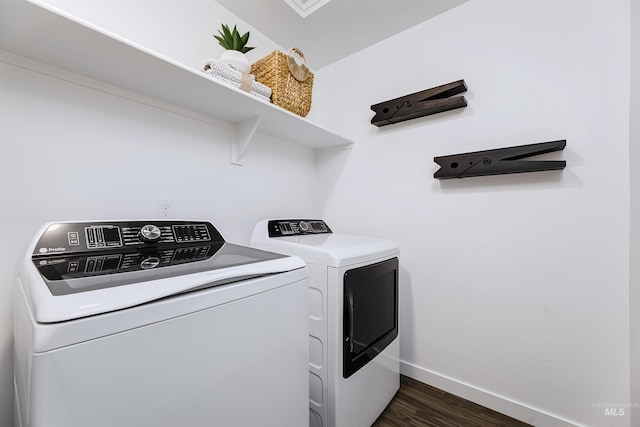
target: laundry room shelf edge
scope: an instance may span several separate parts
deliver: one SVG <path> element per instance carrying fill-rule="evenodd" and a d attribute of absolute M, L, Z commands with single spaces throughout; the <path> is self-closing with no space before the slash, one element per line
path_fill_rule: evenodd
<path fill-rule="evenodd" d="M 319 125 L 235 88 L 228 86 L 197 70 L 45 4 L 32 0 L 9 0 L 0 4 L 0 49 L 55 67 L 210 117 L 233 124 L 232 163 L 239 162 L 256 132 L 305 146 L 315 150 L 326 148 L 352 145 L 353 141 Z"/>

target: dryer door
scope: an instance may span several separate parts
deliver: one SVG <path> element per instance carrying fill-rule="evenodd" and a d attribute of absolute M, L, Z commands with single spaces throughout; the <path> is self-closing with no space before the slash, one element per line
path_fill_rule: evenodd
<path fill-rule="evenodd" d="M 373 359 L 387 347 L 398 335 L 398 258 L 392 259 L 347 271 L 344 276 L 343 355 L 343 377 L 348 378 Z"/>

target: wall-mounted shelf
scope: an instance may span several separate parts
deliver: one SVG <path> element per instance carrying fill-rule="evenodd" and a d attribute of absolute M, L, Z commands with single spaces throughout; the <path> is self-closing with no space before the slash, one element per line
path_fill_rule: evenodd
<path fill-rule="evenodd" d="M 33 0 L 9 0 L 0 3 L 0 49 L 65 70 L 205 115 L 234 124 L 236 137 L 232 151 L 236 153 L 235 163 L 242 158 L 253 135 L 257 132 L 315 149 L 351 145 L 352 141 L 325 128 L 235 88 L 227 86 L 197 70 L 182 64 L 98 27 Z"/>

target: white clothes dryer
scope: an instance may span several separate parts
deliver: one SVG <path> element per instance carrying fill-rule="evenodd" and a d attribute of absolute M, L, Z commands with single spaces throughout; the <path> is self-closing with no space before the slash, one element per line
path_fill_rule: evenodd
<path fill-rule="evenodd" d="M 14 302 L 16 427 L 108 427 L 243 426 L 300 427 L 308 422 L 308 275 L 303 260 L 225 242 L 213 225 L 203 221 L 96 221 L 47 223 L 35 237 L 19 266 Z"/>
<path fill-rule="evenodd" d="M 309 395 L 310 427 L 370 427 L 388 404 L 400 387 L 399 362 L 398 314 L 399 283 L 398 264 L 399 250 L 397 245 L 391 241 L 337 233 L 333 233 L 323 220 L 276 219 L 262 221 L 255 225 L 250 244 L 255 247 L 300 257 L 305 261 L 309 272 L 309 322 L 310 326 Z"/>

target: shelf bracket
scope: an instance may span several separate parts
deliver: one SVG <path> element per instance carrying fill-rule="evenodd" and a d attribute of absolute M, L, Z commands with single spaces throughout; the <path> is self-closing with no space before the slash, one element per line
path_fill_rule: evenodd
<path fill-rule="evenodd" d="M 231 164 L 239 165 L 242 166 L 241 160 L 244 156 L 251 140 L 253 137 L 261 121 L 261 116 L 249 118 L 241 122 L 234 124 L 233 129 L 233 133 L 231 143 Z"/>

